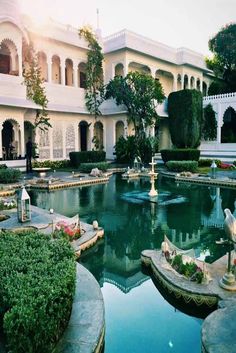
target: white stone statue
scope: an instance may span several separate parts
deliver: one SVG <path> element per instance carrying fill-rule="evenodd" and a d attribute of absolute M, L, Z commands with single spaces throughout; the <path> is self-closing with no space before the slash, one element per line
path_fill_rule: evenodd
<path fill-rule="evenodd" d="M 224 211 L 226 218 L 225 216 L 224 225 L 224 229 L 227 236 L 229 240 L 233 243 L 234 243 L 234 249 L 236 252 L 236 220 L 234 216 L 233 216 L 231 212 L 227 207 Z"/>
<path fill-rule="evenodd" d="M 99 177 L 103 175 L 102 171 L 97 168 L 95 168 L 91 170 L 90 176 L 97 177 Z"/>

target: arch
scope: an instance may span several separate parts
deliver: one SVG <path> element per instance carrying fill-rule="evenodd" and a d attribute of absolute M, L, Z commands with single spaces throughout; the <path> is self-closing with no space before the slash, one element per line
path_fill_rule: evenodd
<path fill-rule="evenodd" d="M 207 96 L 207 85 L 205 81 L 203 81 L 203 96 Z"/>
<path fill-rule="evenodd" d="M 48 80 L 48 69 L 47 58 L 46 54 L 42 51 L 39 51 L 37 55 L 38 59 L 38 63 L 41 71 L 41 75 L 42 79 L 47 82 Z"/>
<path fill-rule="evenodd" d="M 65 85 L 68 86 L 73 86 L 73 62 L 72 60 L 67 58 L 65 62 Z"/>
<path fill-rule="evenodd" d="M 16 159 L 18 155 L 19 147 L 19 137 L 20 139 L 19 131 L 18 127 L 19 127 L 18 123 L 13 119 L 7 119 L 3 122 L 2 127 L 2 142 L 3 158 L 6 159 Z"/>
<path fill-rule="evenodd" d="M 181 90 L 182 88 L 182 79 L 181 74 L 178 74 L 177 77 L 177 90 Z"/>
<path fill-rule="evenodd" d="M 115 67 L 115 76 L 119 76 L 124 77 L 124 65 L 122 63 L 118 63 Z"/>
<path fill-rule="evenodd" d="M 30 136 L 32 142 L 35 142 L 35 131 L 34 126 L 30 121 L 26 120 L 25 122 L 24 120 L 24 142 L 25 146 L 26 144 L 29 139 Z"/>
<path fill-rule="evenodd" d="M 236 143 L 236 112 L 232 107 L 228 107 L 225 112 L 223 116 L 223 124 L 221 130 L 221 143 Z"/>
<path fill-rule="evenodd" d="M 8 39 L 3 39 L 0 44 L 0 73 L 5 74 L 17 76 L 19 76 L 19 60 L 17 50 L 17 48 L 15 44 L 12 40 Z"/>
<path fill-rule="evenodd" d="M 121 136 L 125 137 L 124 136 L 125 131 L 124 128 L 124 122 L 122 121 L 118 121 L 116 124 L 116 142 L 118 141 Z"/>
<path fill-rule="evenodd" d="M 184 77 L 184 89 L 188 89 L 189 87 L 189 79 L 187 74 L 185 74 Z"/>
<path fill-rule="evenodd" d="M 103 124 L 99 121 L 94 124 L 94 135 L 93 142 L 97 150 L 103 150 L 104 147 L 103 142 Z"/>
<path fill-rule="evenodd" d="M 196 89 L 200 91 L 201 89 L 201 83 L 199 77 L 196 82 Z"/>
<path fill-rule="evenodd" d="M 89 126 L 87 122 L 88 121 L 81 121 L 79 124 L 79 141 L 80 145 L 79 147 L 81 151 L 87 151 L 88 149 L 88 144 L 89 130 Z"/>
<path fill-rule="evenodd" d="M 78 85 L 81 89 L 82 88 L 86 89 L 86 63 L 82 62 L 78 65 Z"/>
<path fill-rule="evenodd" d="M 192 76 L 191 75 L 190 82 L 190 88 L 193 89 L 195 88 L 195 78 Z"/>
<path fill-rule="evenodd" d="M 138 72 L 144 74 L 151 74 L 151 70 L 150 69 L 147 65 L 135 62 L 130 62 L 128 66 L 128 72 Z"/>
<path fill-rule="evenodd" d="M 160 82 L 163 88 L 165 96 L 168 96 L 173 90 L 174 77 L 172 73 L 164 70 L 159 69 L 161 70 L 157 70 L 155 74 L 155 78 Z"/>
<path fill-rule="evenodd" d="M 52 60 L 52 82 L 56 84 L 61 84 L 61 72 L 60 67 L 61 63 L 60 58 L 58 55 L 53 55 Z"/>

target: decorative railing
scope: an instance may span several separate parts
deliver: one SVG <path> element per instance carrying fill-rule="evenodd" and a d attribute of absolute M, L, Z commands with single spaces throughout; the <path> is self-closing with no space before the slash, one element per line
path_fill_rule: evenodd
<path fill-rule="evenodd" d="M 203 102 L 215 100 L 228 98 L 235 97 L 236 97 L 236 92 L 230 92 L 232 93 L 228 93 L 215 95 L 203 97 Z"/>

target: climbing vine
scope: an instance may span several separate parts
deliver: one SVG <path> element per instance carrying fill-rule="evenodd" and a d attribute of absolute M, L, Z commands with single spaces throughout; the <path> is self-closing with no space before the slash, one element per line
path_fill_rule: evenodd
<path fill-rule="evenodd" d="M 95 35 L 89 27 L 84 27 L 79 30 L 79 36 L 84 38 L 88 43 L 89 50 L 87 54 L 86 75 L 86 95 L 85 93 L 86 106 L 89 112 L 94 115 L 95 119 L 101 114 L 99 108 L 104 99 L 104 92 L 103 69 L 103 65 L 102 67 L 104 57 L 102 53 L 102 49 L 97 40 Z"/>
<path fill-rule="evenodd" d="M 39 106 L 36 110 L 36 115 L 34 124 L 34 128 L 38 127 L 42 130 L 47 130 L 51 125 L 49 121 L 48 114 L 46 110 L 47 109 L 48 99 L 47 100 L 44 84 L 44 80 L 42 77 L 37 54 L 34 52 L 32 44 L 26 49 L 27 51 L 26 60 L 26 64 L 23 71 L 24 83 L 26 87 L 26 91 L 27 99 L 29 99 Z"/>

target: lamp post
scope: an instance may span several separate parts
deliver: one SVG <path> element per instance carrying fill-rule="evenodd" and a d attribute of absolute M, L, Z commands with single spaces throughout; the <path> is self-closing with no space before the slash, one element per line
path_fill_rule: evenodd
<path fill-rule="evenodd" d="M 216 179 L 216 172 L 217 166 L 214 160 L 213 161 L 211 165 L 211 177 L 212 179 Z"/>
<path fill-rule="evenodd" d="M 24 186 L 23 185 L 21 189 L 18 193 L 17 200 L 17 209 L 18 221 L 22 223 L 26 222 L 31 220 L 31 213 L 30 198 Z"/>

